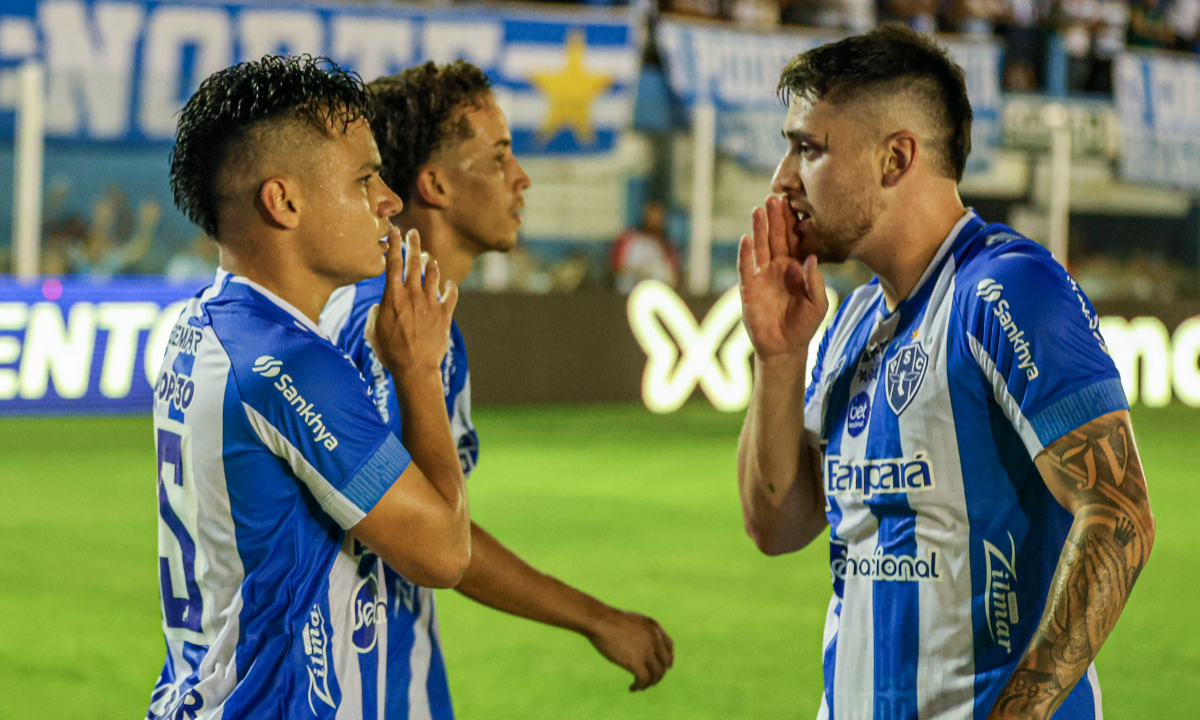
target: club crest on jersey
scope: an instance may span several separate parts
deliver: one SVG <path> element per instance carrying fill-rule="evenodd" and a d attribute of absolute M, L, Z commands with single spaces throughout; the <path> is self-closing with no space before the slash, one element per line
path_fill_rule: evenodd
<path fill-rule="evenodd" d="M 314 696 L 330 707 L 337 708 L 329 688 L 329 676 L 328 649 L 329 637 L 321 609 L 318 604 L 313 604 L 308 617 L 301 629 L 301 636 L 305 653 L 308 661 L 307 667 L 309 686 L 308 698 L 311 710 L 316 715 Z"/>
<path fill-rule="evenodd" d="M 887 402 L 895 414 L 900 415 L 909 405 L 921 385 L 926 374 L 929 358 L 921 343 L 913 343 L 903 347 L 887 362 L 886 383 Z"/>
<path fill-rule="evenodd" d="M 1006 557 L 1000 549 L 987 540 L 983 540 L 987 578 L 985 592 L 985 601 L 988 629 L 994 643 L 1005 648 L 1008 654 L 1012 654 L 1011 626 L 1020 622 L 1016 590 L 1017 577 L 1015 571 L 1016 558 L 1015 541 L 1009 532 L 1011 554 Z"/>

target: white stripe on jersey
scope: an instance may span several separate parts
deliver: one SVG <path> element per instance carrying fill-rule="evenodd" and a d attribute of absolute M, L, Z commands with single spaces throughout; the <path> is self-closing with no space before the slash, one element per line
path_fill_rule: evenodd
<path fill-rule="evenodd" d="M 429 627 L 434 605 L 434 592 L 428 588 L 418 587 L 420 603 L 420 615 L 413 625 L 413 634 L 414 640 L 410 655 L 410 665 L 411 673 L 408 691 L 409 705 L 409 720 L 431 720 L 428 695 L 428 679 L 433 651 Z"/>
<path fill-rule="evenodd" d="M 945 344 L 930 345 L 930 372 L 912 404 L 923 403 L 925 424 L 939 423 L 947 426 L 937 432 L 900 422 L 901 445 L 907 458 L 924 449 L 943 461 L 938 465 L 936 482 L 941 494 L 909 493 L 908 504 L 918 511 L 915 520 L 918 552 L 928 555 L 928 549 L 938 549 L 942 581 L 918 583 L 920 629 L 916 693 L 920 720 L 972 720 L 975 687 L 975 668 L 972 627 L 972 584 L 969 547 L 970 532 L 957 434 L 953 430 L 953 410 L 946 386 L 948 355 Z M 918 330 L 918 337 L 944 337 L 948 331 L 951 304 L 931 305 Z M 952 259 L 937 279 L 932 295 L 936 298 L 953 293 L 956 268 Z M 962 648 L 960 653 L 945 653 L 945 648 Z M 905 412 L 920 412 L 911 407 Z"/>
<path fill-rule="evenodd" d="M 1007 384 L 1007 380 L 996 368 L 996 364 L 977 338 L 968 333 L 966 336 L 973 356 L 984 373 L 990 378 L 996 401 L 1014 427 L 1032 457 L 1034 457 L 1044 449 L 1034 430 L 1022 412 L 1018 403 L 1009 390 Z"/>
<path fill-rule="evenodd" d="M 342 546 L 330 570 L 328 577 L 328 598 L 331 616 L 330 622 L 333 637 L 352 637 L 355 629 L 355 589 L 359 579 L 357 572 L 359 558 L 353 554 L 355 539 L 348 532 Z M 336 720 L 363 720 L 362 695 L 363 682 L 357 651 L 352 641 L 332 643 L 333 664 L 341 692 L 341 699 L 337 709 Z"/>
<path fill-rule="evenodd" d="M 1103 716 L 1101 690 L 1094 661 L 1088 668 L 1085 677 L 1091 688 L 1094 701 L 1095 720 L 1103 720 Z"/>
<path fill-rule="evenodd" d="M 340 493 L 312 466 L 300 451 L 254 408 L 243 402 L 243 406 L 250 423 L 261 441 L 276 457 L 286 458 L 293 471 L 305 484 L 321 506 L 341 527 L 348 528 L 354 526 L 367 515 Z"/>

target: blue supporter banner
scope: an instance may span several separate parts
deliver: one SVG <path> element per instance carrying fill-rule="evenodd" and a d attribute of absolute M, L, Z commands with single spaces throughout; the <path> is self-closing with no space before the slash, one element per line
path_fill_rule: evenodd
<path fill-rule="evenodd" d="M 149 413 L 158 370 L 171 330 L 185 302 L 212 280 L 206 277 L 173 284 L 155 276 L 101 281 L 84 277 L 44 278 L 32 284 L 21 284 L 0 275 L 0 415 L 31 414 L 84 414 Z"/>
<path fill-rule="evenodd" d="M 784 30 L 767 34 L 748 32 L 734 28 L 671 19 L 658 22 L 657 42 L 667 68 L 670 88 L 679 100 L 690 108 L 699 102 L 712 102 L 718 110 L 718 148 L 752 167 L 766 170 L 773 169 L 788 148 L 780 133 L 785 112 L 776 92 L 782 68 L 796 55 L 845 36 L 824 32 Z M 999 87 L 1001 48 L 992 38 L 978 40 L 943 36 L 937 39 L 964 69 L 975 120 L 972 136 L 973 151 L 967 171 L 979 170 L 988 160 L 988 149 L 998 145 L 1002 105 Z"/>
<path fill-rule="evenodd" d="M 1200 188 L 1200 63 L 1194 55 L 1176 55 L 1165 53 L 1127 52 L 1117 60 L 1115 76 L 1117 103 L 1122 133 L 1121 173 L 1126 180 L 1147 182 L 1195 190 Z"/>
<path fill-rule="evenodd" d="M 29 56 L 44 59 L 48 71 L 46 117 L 48 137 L 71 140 L 137 142 L 171 142 L 179 110 L 205 77 L 231 64 L 273 53 L 325 55 L 369 81 L 430 59 L 443 64 L 461 57 L 482 67 L 494 79 L 497 98 L 508 114 L 514 133 L 514 150 L 520 154 L 607 152 L 614 147 L 618 133 L 631 124 L 642 42 L 639 17 L 630 10 L 573 9 L 570 13 L 480 6 L 464 9 L 393 5 L 175 2 L 88 2 L 84 0 L 39 0 L 32 15 L 18 2 L 11 14 L 7 4 L 0 12 L 0 72 Z M 11 138 L 12 122 L 0 127 Z"/>

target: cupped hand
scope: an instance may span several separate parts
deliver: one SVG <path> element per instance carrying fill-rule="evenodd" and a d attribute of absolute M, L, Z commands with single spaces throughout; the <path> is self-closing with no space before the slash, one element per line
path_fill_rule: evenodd
<path fill-rule="evenodd" d="M 430 260 L 422 274 L 420 237 L 416 230 L 410 230 L 402 240 L 399 229 L 393 227 L 388 233 L 389 249 L 387 256 L 385 288 L 379 304 L 368 320 L 366 336 L 383 364 L 401 382 L 412 373 L 437 372 L 447 351 L 452 315 L 458 299 L 458 291 L 452 282 L 447 282 L 445 292 L 439 297 L 440 271 L 436 260 Z M 406 243 L 406 251 L 401 253 L 401 242 Z"/>
<path fill-rule="evenodd" d="M 634 692 L 646 689 L 658 683 L 673 664 L 674 656 L 673 641 L 654 619 L 636 613 L 615 610 L 588 637 L 597 650 L 610 661 L 632 673 L 635 679 L 629 689 Z"/>
<path fill-rule="evenodd" d="M 738 264 L 740 293 L 743 307 L 743 320 L 758 357 L 763 360 L 787 356 L 798 357 L 804 353 L 825 316 L 829 304 L 822 275 L 818 269 L 816 257 L 811 255 L 799 260 L 799 242 L 795 232 L 796 215 L 784 200 L 773 196 L 766 199 L 766 210 L 756 208 L 752 213 L 752 235 L 743 235 L 739 244 Z"/>

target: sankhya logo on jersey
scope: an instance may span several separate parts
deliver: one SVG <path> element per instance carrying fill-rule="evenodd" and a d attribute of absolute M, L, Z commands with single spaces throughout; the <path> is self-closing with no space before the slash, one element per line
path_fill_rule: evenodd
<path fill-rule="evenodd" d="M 1019 368 L 1026 371 L 1027 380 L 1031 381 L 1039 377 L 1039 371 L 1033 357 L 1030 341 L 1023 339 L 1024 331 L 1019 329 L 1010 311 L 1010 306 L 1007 300 L 1002 299 L 1003 285 L 990 278 L 985 278 L 978 283 L 976 288 L 978 297 L 989 303 L 996 303 L 993 312 L 1013 349 Z"/>
<path fill-rule="evenodd" d="M 826 491 L 828 495 L 848 494 L 859 495 L 866 499 L 874 495 L 925 491 L 934 489 L 934 478 L 931 465 L 925 452 L 916 452 L 913 458 L 899 458 L 862 460 L 846 459 L 839 456 L 826 456 Z"/>
<path fill-rule="evenodd" d="M 1020 622 L 1016 590 L 1017 577 L 1015 571 L 1016 558 L 1015 541 L 1009 532 L 1011 554 L 1007 557 L 991 542 L 984 540 L 986 577 L 985 600 L 987 623 L 993 642 L 1005 648 L 1008 654 L 1012 653 L 1011 631 L 1013 626 Z"/>
<path fill-rule="evenodd" d="M 314 696 L 330 707 L 337 708 L 329 688 L 329 635 L 325 626 L 325 620 L 319 604 L 313 604 L 307 620 L 301 628 L 301 636 L 305 653 L 307 657 L 307 669 L 309 681 L 308 699 L 314 715 L 318 714 L 315 707 Z"/>
<path fill-rule="evenodd" d="M 844 543 L 834 543 L 841 546 L 841 552 L 831 559 L 830 568 L 835 581 L 853 577 L 862 577 L 874 580 L 906 582 L 927 581 L 941 581 L 943 576 L 939 561 L 939 553 L 935 550 L 929 552 L 927 557 L 912 555 L 896 555 L 885 553 L 882 547 L 877 545 L 874 551 L 868 555 L 854 556 L 846 553 Z"/>
<path fill-rule="evenodd" d="M 298 415 L 303 423 L 310 428 L 317 443 L 321 444 L 328 450 L 333 451 L 338 445 L 338 441 L 325 426 L 322 419 L 322 414 L 313 412 L 313 403 L 306 401 L 296 388 L 292 377 L 286 373 L 281 374 L 282 362 L 267 354 L 256 359 L 253 371 L 265 377 L 271 378 L 279 376 L 278 381 L 272 386 L 279 390 Z"/>
<path fill-rule="evenodd" d="M 258 357 L 252 370 L 257 373 L 265 377 L 270 378 L 278 376 L 282 367 L 283 362 L 268 355 Z"/>

